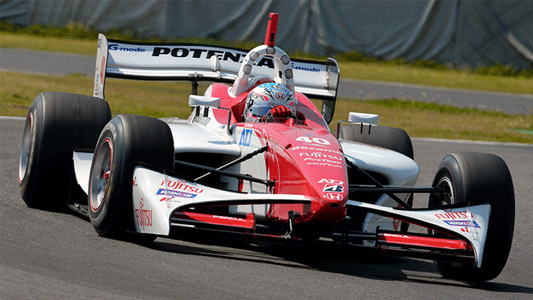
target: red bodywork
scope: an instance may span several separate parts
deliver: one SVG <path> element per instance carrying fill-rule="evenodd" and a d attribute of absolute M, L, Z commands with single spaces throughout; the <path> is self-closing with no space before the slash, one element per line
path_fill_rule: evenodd
<path fill-rule="evenodd" d="M 289 118 L 285 123 L 243 123 L 241 118 L 248 93 L 253 87 L 246 92 L 234 98 L 228 94 L 229 86 L 220 83 L 216 83 L 211 86 L 211 96 L 221 98 L 221 107 L 232 109 L 231 124 L 252 129 L 263 145 L 269 144 L 269 151 L 264 155 L 270 180 L 275 180 L 276 184 L 273 192 L 279 194 L 295 194 L 309 196 L 316 200 L 311 204 L 271 204 L 267 217 L 274 221 L 287 221 L 289 211 L 297 212 L 301 216 L 296 218 L 295 222 L 335 223 L 344 220 L 346 212 L 346 204 L 348 193 L 348 177 L 342 149 L 336 138 L 330 131 L 320 113 L 311 101 L 301 93 L 296 93 L 298 118 L 304 122 Z M 227 120 L 227 110 L 215 110 L 215 116 L 218 122 L 224 124 Z"/>

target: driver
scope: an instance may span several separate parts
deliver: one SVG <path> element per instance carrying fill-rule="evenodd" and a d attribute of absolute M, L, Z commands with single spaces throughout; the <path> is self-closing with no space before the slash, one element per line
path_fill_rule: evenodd
<path fill-rule="evenodd" d="M 292 92 L 286 87 L 280 84 L 272 83 L 265 83 L 257 86 L 250 92 L 246 99 L 246 103 L 243 115 L 245 122 L 262 122 L 283 121 L 290 117 L 295 115 L 294 109 L 296 105 L 297 101 Z"/>

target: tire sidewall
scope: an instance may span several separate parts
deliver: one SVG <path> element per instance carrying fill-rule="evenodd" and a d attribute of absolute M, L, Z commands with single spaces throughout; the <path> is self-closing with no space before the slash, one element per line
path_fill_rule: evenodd
<path fill-rule="evenodd" d="M 26 120 L 24 132 L 22 148 L 28 147 L 28 154 L 25 171 L 22 174 L 22 150 L 19 159 L 19 186 L 21 195 L 26 204 L 30 207 L 34 205 L 30 199 L 34 199 L 33 192 L 41 187 L 35 186 L 39 184 L 35 180 L 40 158 L 37 154 L 41 153 L 40 148 L 41 143 L 36 143 L 36 140 L 42 140 L 43 130 L 42 122 L 42 97 L 39 97 L 40 100 L 34 101 L 30 107 Z M 28 145 L 24 145 L 25 139 L 29 138 Z M 29 132 L 25 131 L 29 125 Z M 27 133 L 31 135 L 26 138 Z"/>
<path fill-rule="evenodd" d="M 91 222 L 100 235 L 112 235 L 119 232 L 118 227 L 122 228 L 120 224 L 124 221 L 122 217 L 127 200 L 124 196 L 128 194 L 127 185 L 122 183 L 133 176 L 128 176 L 129 170 L 132 166 L 127 166 L 128 156 L 125 145 L 124 126 L 119 116 L 111 120 L 103 129 L 95 149 L 95 156 L 91 165 L 88 200 L 88 209 Z M 96 165 L 98 155 L 103 155 L 99 151 L 105 143 L 110 143 L 112 151 L 110 171 L 107 189 L 105 196 L 100 206 L 95 209 L 92 202 L 93 196 L 93 172 L 97 172 L 101 166 Z"/>

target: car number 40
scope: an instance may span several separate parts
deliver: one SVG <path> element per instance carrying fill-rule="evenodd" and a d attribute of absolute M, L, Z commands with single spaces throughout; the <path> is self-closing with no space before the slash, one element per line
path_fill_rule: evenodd
<path fill-rule="evenodd" d="M 307 143 L 314 143 L 324 145 L 330 145 L 330 143 L 328 140 L 320 138 L 314 137 L 316 138 L 312 138 L 312 139 L 306 136 L 301 136 L 297 138 L 296 137 L 296 141 L 301 141 Z"/>

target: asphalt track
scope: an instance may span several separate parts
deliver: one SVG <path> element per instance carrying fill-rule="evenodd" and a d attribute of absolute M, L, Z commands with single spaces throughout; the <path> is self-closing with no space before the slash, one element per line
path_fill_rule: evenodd
<path fill-rule="evenodd" d="M 414 139 L 415 158 L 421 167 L 419 186 L 429 186 L 439 161 L 448 153 L 459 151 L 477 151 L 494 153 L 503 157 L 509 166 L 513 177 L 517 204 L 515 234 L 510 257 L 502 274 L 494 280 L 478 286 L 442 279 L 431 262 L 417 259 L 379 257 L 357 253 L 341 254 L 326 250 L 314 252 L 202 240 L 195 243 L 158 238 L 150 247 L 98 237 L 88 221 L 69 213 L 28 209 L 19 195 L 17 178 L 19 153 L 24 122 L 22 118 L 0 117 L 0 261 L 0 299 L 132 299 L 136 298 L 167 299 L 199 298 L 206 299 L 256 299 L 260 298 L 345 299 L 375 298 L 382 299 L 438 299 L 449 298 L 484 299 L 531 299 L 533 292 L 533 255 L 531 250 L 533 225 L 533 145 Z M 376 98 L 409 98 L 408 94 L 417 100 L 444 101 L 457 106 L 477 107 L 518 113 L 533 112 L 533 97 L 529 95 L 511 95 L 496 93 L 486 93 L 374 82 L 365 82 L 342 80 L 339 92 L 339 97 Z M 0 49 L 0 70 L 60 75 L 79 73 L 93 77 L 94 57 L 21 50 Z M 423 199 L 417 199 L 416 206 L 424 207 Z"/>
<path fill-rule="evenodd" d="M 383 82 L 341 79 L 338 92 L 338 96 L 342 98 L 355 98 L 368 100 L 396 98 L 400 99 L 424 101 L 461 107 L 476 108 L 484 110 L 500 110 L 509 114 L 520 114 L 533 113 L 533 95 L 525 94 L 515 94 L 483 92 L 468 90 L 430 87 L 426 86 Z M 84 74 L 89 77 L 94 77 L 95 61 L 94 56 L 80 55 L 17 49 L 0 48 L 0 70 L 5 70 L 17 72 L 23 72 L 52 75 Z"/>
<path fill-rule="evenodd" d="M 342 254 L 329 250 L 310 252 L 299 250 L 208 241 L 187 242 L 158 238 L 150 247 L 99 237 L 87 220 L 66 212 L 52 212 L 27 208 L 19 194 L 17 178 L 18 163 L 24 118 L 0 117 L 0 191 L 0 299 L 260 299 L 295 299 L 531 299 L 533 292 L 532 272 L 533 268 L 532 239 L 533 189 L 533 145 L 414 139 L 415 158 L 421 167 L 421 178 L 418 185 L 429 185 L 439 162 L 447 153 L 458 151 L 482 151 L 500 155 L 508 164 L 513 177 L 517 203 L 515 234 L 509 260 L 501 275 L 492 281 L 477 285 L 442 279 L 431 262 L 417 259 L 383 257 L 356 253 Z M 416 206 L 425 206 L 418 198 Z"/>

